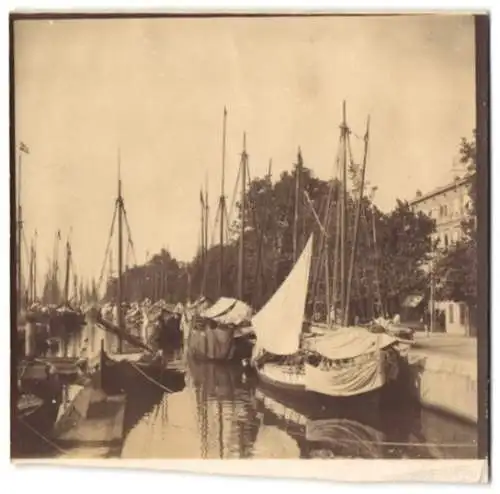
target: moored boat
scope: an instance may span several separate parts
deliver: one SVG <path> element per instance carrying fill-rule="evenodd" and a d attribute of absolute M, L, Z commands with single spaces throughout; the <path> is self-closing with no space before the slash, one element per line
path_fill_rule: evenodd
<path fill-rule="evenodd" d="M 30 379 L 29 370 L 33 363 L 28 361 L 18 378 L 18 384 L 16 404 L 12 418 L 16 425 L 12 430 L 16 432 L 12 435 L 12 456 L 16 457 L 30 455 L 39 451 L 41 445 L 47 445 L 50 441 L 49 437 L 55 424 L 62 399 L 62 385 L 57 375 L 52 372 L 47 363 L 45 376 L 40 376 L 38 365 L 36 379 Z"/>
<path fill-rule="evenodd" d="M 314 336 L 307 338 L 302 332 L 313 241 L 312 234 L 299 259 L 281 286 L 260 312 L 253 317 L 252 322 L 257 338 L 253 362 L 261 381 L 267 385 L 285 389 L 289 391 L 308 395 L 308 399 L 317 399 L 324 406 L 359 406 L 368 401 L 371 406 L 378 404 L 383 391 L 389 389 L 391 383 L 397 380 L 399 367 L 398 354 L 394 349 L 397 339 L 384 334 L 374 334 L 359 327 L 337 328 L 327 336 L 321 337 Z"/>
<path fill-rule="evenodd" d="M 245 303 L 236 299 L 225 297 L 221 297 L 215 304 L 199 314 L 189 332 L 187 343 L 189 355 L 196 359 L 214 361 L 240 362 L 251 357 L 253 345 L 253 329 L 250 322 L 252 313 L 252 309 Z"/>

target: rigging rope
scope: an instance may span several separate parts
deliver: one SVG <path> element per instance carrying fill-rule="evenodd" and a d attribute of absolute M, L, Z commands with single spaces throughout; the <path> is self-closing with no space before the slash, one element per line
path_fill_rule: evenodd
<path fill-rule="evenodd" d="M 149 376 L 133 362 L 129 362 L 131 366 L 135 369 L 146 379 L 160 388 L 166 392 L 171 393 L 173 393 L 173 391 Z"/>
<path fill-rule="evenodd" d="M 34 428 L 20 417 L 18 417 L 18 421 L 29 429 L 36 435 L 49 445 L 60 452 L 62 454 L 68 454 L 69 452 L 63 449 L 59 446 L 50 440 Z"/>
<path fill-rule="evenodd" d="M 117 211 L 119 206 L 118 201 L 115 205 L 115 207 L 112 219 L 108 241 L 105 252 L 104 261 L 102 266 L 100 275 L 97 286 L 97 290 L 100 291 L 101 286 L 108 258 L 111 241 L 114 231 L 114 227 L 116 216 Z"/>
<path fill-rule="evenodd" d="M 240 161 L 240 166 L 238 167 L 238 171 L 232 196 L 231 205 L 231 206 L 229 210 L 232 216 L 235 204 L 237 192 L 237 188 L 240 180 L 242 164 L 243 164 L 243 160 Z M 229 224 L 229 216 L 227 216 L 228 222 L 228 226 Z"/>
<path fill-rule="evenodd" d="M 134 264 L 137 264 L 137 261 L 135 251 L 134 243 L 132 239 L 132 235 L 130 225 L 129 225 L 127 213 L 124 205 L 122 202 L 122 207 L 126 226 L 128 235 L 128 244 L 130 247 L 132 251 L 132 255 Z"/>

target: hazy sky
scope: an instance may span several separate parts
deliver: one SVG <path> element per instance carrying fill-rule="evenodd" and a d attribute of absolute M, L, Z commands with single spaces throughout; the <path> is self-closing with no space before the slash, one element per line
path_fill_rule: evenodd
<path fill-rule="evenodd" d="M 23 157 L 22 196 L 27 240 L 38 229 L 38 277 L 45 272 L 57 229 L 61 229 L 64 238 L 72 226 L 74 261 L 81 276 L 98 276 L 103 260 L 114 206 L 118 151 L 120 147 L 124 196 L 138 260 L 166 245 L 178 259 L 189 260 L 197 249 L 199 233 L 199 191 L 208 173 L 210 202 L 214 213 L 220 186 L 222 112 L 225 104 L 228 109 L 226 195 L 232 196 L 241 151 L 242 135 L 246 130 L 251 176 L 264 175 L 271 157 L 275 177 L 294 163 L 298 145 L 302 148 L 305 165 L 325 180 L 332 175 L 338 139 L 342 100 L 346 99 L 348 123 L 356 133 L 363 134 L 367 114 L 371 114 L 371 136 L 367 175 L 379 189 L 375 200 L 383 210 L 391 209 L 397 197 L 410 199 L 418 188 L 426 191 L 448 180 L 461 136 L 470 136 L 475 123 L 474 29 L 472 16 L 446 16 L 256 19 L 153 19 L 24 21 L 15 23 L 16 137 L 28 144 L 31 154 Z M 361 160 L 362 142 L 354 141 L 354 152 Z"/>

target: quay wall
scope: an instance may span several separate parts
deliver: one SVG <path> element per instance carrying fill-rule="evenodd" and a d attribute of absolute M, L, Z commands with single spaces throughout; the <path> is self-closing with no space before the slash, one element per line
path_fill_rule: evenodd
<path fill-rule="evenodd" d="M 456 417 L 471 423 L 478 423 L 477 363 L 476 359 L 467 359 L 439 354 L 430 354 L 418 348 L 412 348 L 408 354 L 409 372 L 409 391 L 412 397 L 419 401 L 421 405 Z"/>

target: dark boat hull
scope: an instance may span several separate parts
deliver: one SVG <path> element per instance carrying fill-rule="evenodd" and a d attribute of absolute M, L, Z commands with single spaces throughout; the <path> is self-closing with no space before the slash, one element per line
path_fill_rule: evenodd
<path fill-rule="evenodd" d="M 118 360 L 113 359 L 104 352 L 101 352 L 100 363 L 98 369 L 92 374 L 92 380 L 95 386 L 101 388 L 108 394 L 118 394 L 122 393 L 129 394 L 141 387 L 148 386 L 155 386 L 162 389 L 166 392 L 178 392 L 185 388 L 185 373 L 183 369 L 166 363 L 160 358 L 150 358 L 144 357 L 138 360 L 123 358 L 123 356 Z"/>
<path fill-rule="evenodd" d="M 50 439 L 58 414 L 62 400 L 63 386 L 56 375 L 47 374 L 45 378 L 33 379 L 31 375 L 20 378 L 20 390 L 17 399 L 24 393 L 32 394 L 42 400 L 40 405 L 28 411 L 23 411 L 16 407 L 13 416 L 12 430 L 11 453 L 13 457 L 27 457 L 38 454 L 45 449 L 53 449 L 50 445 Z"/>
<path fill-rule="evenodd" d="M 189 335 L 187 342 L 187 353 L 191 358 L 202 361 L 222 362 L 241 362 L 251 358 L 254 343 L 252 339 L 249 335 L 236 335 L 229 330 L 222 330 L 218 329 L 205 331 L 205 330 L 193 329 Z"/>

